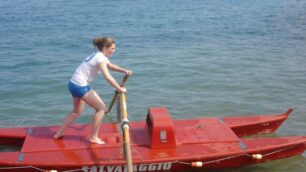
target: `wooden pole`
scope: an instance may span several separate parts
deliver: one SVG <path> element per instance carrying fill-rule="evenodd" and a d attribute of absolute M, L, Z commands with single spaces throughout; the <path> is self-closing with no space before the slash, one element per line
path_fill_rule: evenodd
<path fill-rule="evenodd" d="M 122 113 L 122 126 L 124 141 L 124 149 L 125 155 L 124 155 L 127 162 L 128 172 L 133 172 L 132 156 L 130 142 L 129 124 L 128 117 L 126 101 L 126 98 L 125 93 L 121 93 L 121 97 L 120 102 Z"/>
<path fill-rule="evenodd" d="M 120 95 L 117 99 L 117 106 L 116 104 L 117 108 L 117 122 L 116 120 L 118 127 L 119 129 L 122 121 L 122 115 L 121 104 L 121 100 L 119 99 L 121 99 Z"/>
<path fill-rule="evenodd" d="M 110 104 L 106 113 L 106 114 L 110 112 L 114 104 L 119 93 L 116 91 L 115 92 L 115 93 Z M 129 76 L 127 75 L 126 74 L 122 80 L 121 84 L 120 85 L 122 88 L 124 86 Z"/>
<path fill-rule="evenodd" d="M 115 93 L 110 104 L 106 113 L 104 114 L 108 114 L 111 110 L 117 98 L 119 93 L 116 91 L 115 92 Z M 122 88 L 124 86 L 129 76 L 127 75 L 125 75 L 122 80 L 121 84 L 120 85 Z M 113 123 L 112 116 L 109 116 L 109 120 L 112 124 Z"/>

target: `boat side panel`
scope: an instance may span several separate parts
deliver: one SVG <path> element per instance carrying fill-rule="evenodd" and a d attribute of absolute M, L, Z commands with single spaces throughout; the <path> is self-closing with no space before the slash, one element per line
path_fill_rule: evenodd
<path fill-rule="evenodd" d="M 22 146 L 28 131 L 28 128 L 0 128 L 0 146 Z"/>
<path fill-rule="evenodd" d="M 218 118 L 222 121 L 228 124 L 232 129 L 239 137 L 249 135 L 255 134 L 259 134 L 275 132 L 280 126 L 288 117 L 293 110 L 292 109 L 288 109 L 288 111 L 284 113 L 280 114 L 268 115 L 245 116 L 237 117 L 239 116 L 233 117 L 226 117 Z"/>
<path fill-rule="evenodd" d="M 25 138 L 27 134 L 28 130 L 28 128 L 0 128 L 0 138 Z"/>

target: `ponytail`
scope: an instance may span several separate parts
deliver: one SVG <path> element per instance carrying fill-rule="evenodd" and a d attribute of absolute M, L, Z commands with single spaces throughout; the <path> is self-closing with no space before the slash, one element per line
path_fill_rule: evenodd
<path fill-rule="evenodd" d="M 101 51 L 103 51 L 101 50 L 105 47 L 108 48 L 112 46 L 114 43 L 115 45 L 115 40 L 112 38 L 108 37 L 104 37 L 102 38 L 94 38 L 93 41 L 93 45 Z"/>

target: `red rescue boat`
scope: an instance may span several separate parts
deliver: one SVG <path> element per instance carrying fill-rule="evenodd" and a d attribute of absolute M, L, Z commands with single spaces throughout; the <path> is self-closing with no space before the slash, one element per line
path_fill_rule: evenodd
<path fill-rule="evenodd" d="M 284 113 L 279 114 L 236 117 L 225 117 L 203 118 L 180 120 L 172 120 L 166 108 L 149 108 L 146 121 L 134 122 L 129 122 L 131 146 L 133 165 L 133 171 L 183 171 L 195 168 L 217 168 L 236 167 L 253 164 L 289 157 L 295 155 L 302 154 L 306 148 L 306 136 L 300 136 L 265 138 L 241 138 L 239 137 L 253 134 L 274 132 L 287 118 L 292 111 L 291 109 Z M 87 137 L 90 130 L 90 125 L 84 124 L 79 124 L 73 125 L 65 132 L 65 136 L 59 140 L 54 140 L 52 136 L 58 128 L 58 126 L 50 126 L 15 128 L 0 128 L 0 145 L 5 146 L 17 146 L 19 150 L 0 152 L 0 171 L 45 171 L 49 170 L 60 171 L 77 171 L 92 172 L 96 171 L 111 172 L 122 172 L 127 171 L 126 163 L 122 146 L 123 142 L 123 138 L 117 124 L 102 124 L 100 137 L 107 142 L 103 145 L 89 144 Z"/>

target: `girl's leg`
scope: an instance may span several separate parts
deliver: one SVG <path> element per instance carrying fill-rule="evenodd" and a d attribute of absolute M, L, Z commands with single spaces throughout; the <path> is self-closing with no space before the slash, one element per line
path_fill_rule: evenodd
<path fill-rule="evenodd" d="M 64 133 L 64 132 L 69 125 L 78 118 L 79 118 L 81 114 L 83 111 L 85 102 L 82 100 L 78 98 L 73 97 L 73 104 L 74 108 L 73 111 L 68 114 L 65 119 L 62 125 L 59 129 L 54 136 L 55 139 L 58 139 L 62 137 Z"/>
<path fill-rule="evenodd" d="M 96 91 L 92 89 L 92 90 L 82 97 L 82 100 L 91 107 L 95 109 L 96 111 L 96 112 L 93 117 L 92 125 L 92 129 L 90 139 L 89 137 L 90 142 L 100 144 L 104 144 L 104 143 L 98 136 L 98 134 L 100 127 L 105 111 L 106 111 L 104 102 L 102 100 L 96 92 Z"/>

